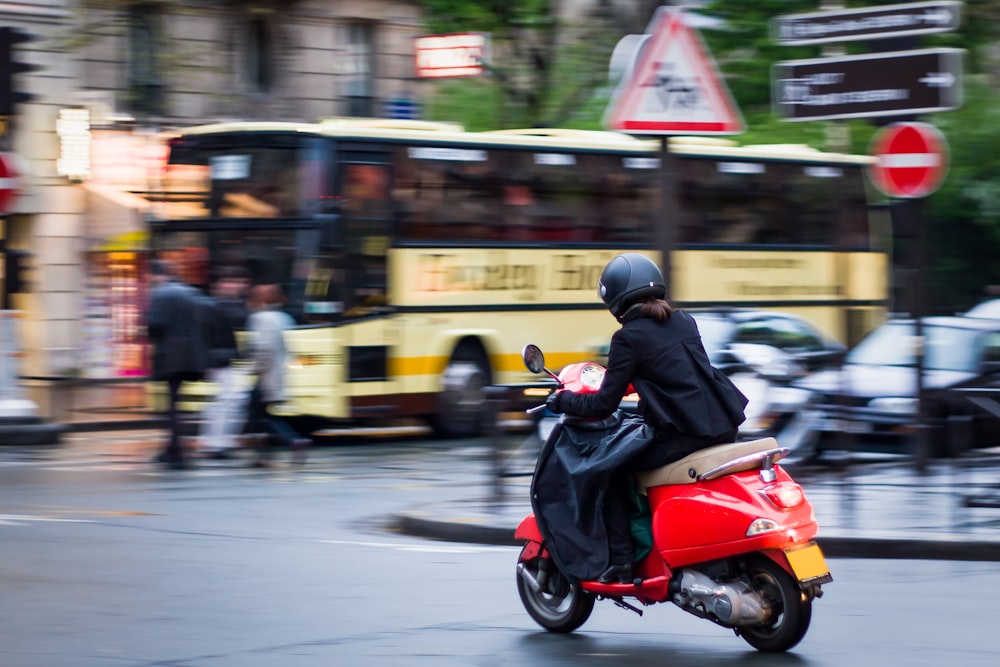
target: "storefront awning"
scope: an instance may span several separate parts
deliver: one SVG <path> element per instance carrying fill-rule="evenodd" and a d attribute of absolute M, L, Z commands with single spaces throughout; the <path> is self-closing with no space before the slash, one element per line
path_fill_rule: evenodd
<path fill-rule="evenodd" d="M 85 213 L 85 236 L 88 242 L 88 250 L 97 252 L 136 251 L 148 248 L 148 233 L 145 221 L 150 205 L 145 198 L 113 186 L 85 182 L 82 186 L 86 194 Z"/>

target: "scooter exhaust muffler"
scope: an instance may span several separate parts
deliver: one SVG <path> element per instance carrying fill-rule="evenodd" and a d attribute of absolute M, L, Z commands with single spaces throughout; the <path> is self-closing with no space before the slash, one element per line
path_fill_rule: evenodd
<path fill-rule="evenodd" d="M 767 606 L 757 593 L 744 583 L 737 580 L 721 583 L 715 581 L 700 572 L 690 569 L 685 569 L 674 575 L 680 581 L 671 600 L 683 609 L 701 617 L 708 618 L 728 627 L 765 622 L 771 613 Z"/>

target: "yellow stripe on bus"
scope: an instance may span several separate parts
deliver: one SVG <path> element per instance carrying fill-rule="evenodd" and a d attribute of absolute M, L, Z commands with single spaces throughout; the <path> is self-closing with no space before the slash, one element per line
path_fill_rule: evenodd
<path fill-rule="evenodd" d="M 444 370 L 449 360 L 447 356 L 426 356 L 420 357 L 394 358 L 390 360 L 390 375 L 394 377 L 405 376 L 432 375 L 440 375 Z M 552 370 L 556 371 L 568 364 L 583 361 L 600 361 L 591 353 L 579 352 L 571 353 L 552 353 L 546 355 L 546 366 Z M 527 372 L 520 354 L 500 354 L 489 357 L 494 372 L 515 372 L 522 371 Z"/>

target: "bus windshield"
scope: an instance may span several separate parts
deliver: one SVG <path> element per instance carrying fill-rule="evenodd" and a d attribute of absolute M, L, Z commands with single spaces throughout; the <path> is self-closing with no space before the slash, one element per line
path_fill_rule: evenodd
<path fill-rule="evenodd" d="M 170 142 L 170 157 L 163 175 L 163 190 L 156 211 L 157 217 L 174 220 L 216 218 L 299 218 L 315 214 L 326 193 L 321 141 L 318 137 L 301 134 L 276 132 L 268 133 L 213 135 L 189 135 Z"/>

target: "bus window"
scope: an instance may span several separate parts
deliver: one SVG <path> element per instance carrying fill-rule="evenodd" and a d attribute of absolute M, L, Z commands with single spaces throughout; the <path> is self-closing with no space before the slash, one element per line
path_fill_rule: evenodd
<path fill-rule="evenodd" d="M 193 136 L 172 140 L 170 157 L 163 174 L 163 190 L 155 199 L 157 217 L 168 219 L 227 218 L 284 218 L 301 217 L 318 212 L 325 180 L 320 139 L 276 133 L 246 137 L 235 134 L 222 141 L 217 138 Z"/>
<path fill-rule="evenodd" d="M 859 165 L 822 166 L 788 162 L 693 159 L 685 157 L 678 182 L 679 202 L 689 217 L 679 233 L 681 243 L 754 246 L 767 245 L 833 246 L 842 238 L 864 239 L 867 235 L 868 214 L 864 193 L 864 177 Z M 865 245 L 864 240 L 853 245 Z"/>
<path fill-rule="evenodd" d="M 659 194 L 656 169 L 622 169 L 621 156 L 547 151 L 503 150 L 417 150 L 413 147 L 396 149 L 397 182 L 393 191 L 398 208 L 401 241 L 475 243 L 485 241 L 506 241 L 515 243 L 646 242 L 650 237 Z"/>
<path fill-rule="evenodd" d="M 339 262 L 344 273 L 343 304 L 343 317 L 357 319 L 384 310 L 386 305 L 387 275 L 387 253 L 392 241 L 393 226 L 391 219 L 390 179 L 391 171 L 388 164 L 372 162 L 344 162 L 341 166 L 343 194 L 340 219 L 343 226 L 344 242 L 343 252 Z M 371 154 L 368 159 L 384 159 L 383 155 Z M 351 158 L 346 153 L 344 159 Z"/>
<path fill-rule="evenodd" d="M 395 193 L 399 212 L 399 229 L 402 240 L 422 242 L 430 241 L 475 242 L 499 237 L 504 222 L 499 214 L 502 197 L 501 175 L 504 168 L 490 151 L 475 149 L 437 149 L 419 146 L 400 146 L 395 149 L 393 159 L 397 168 Z"/>

